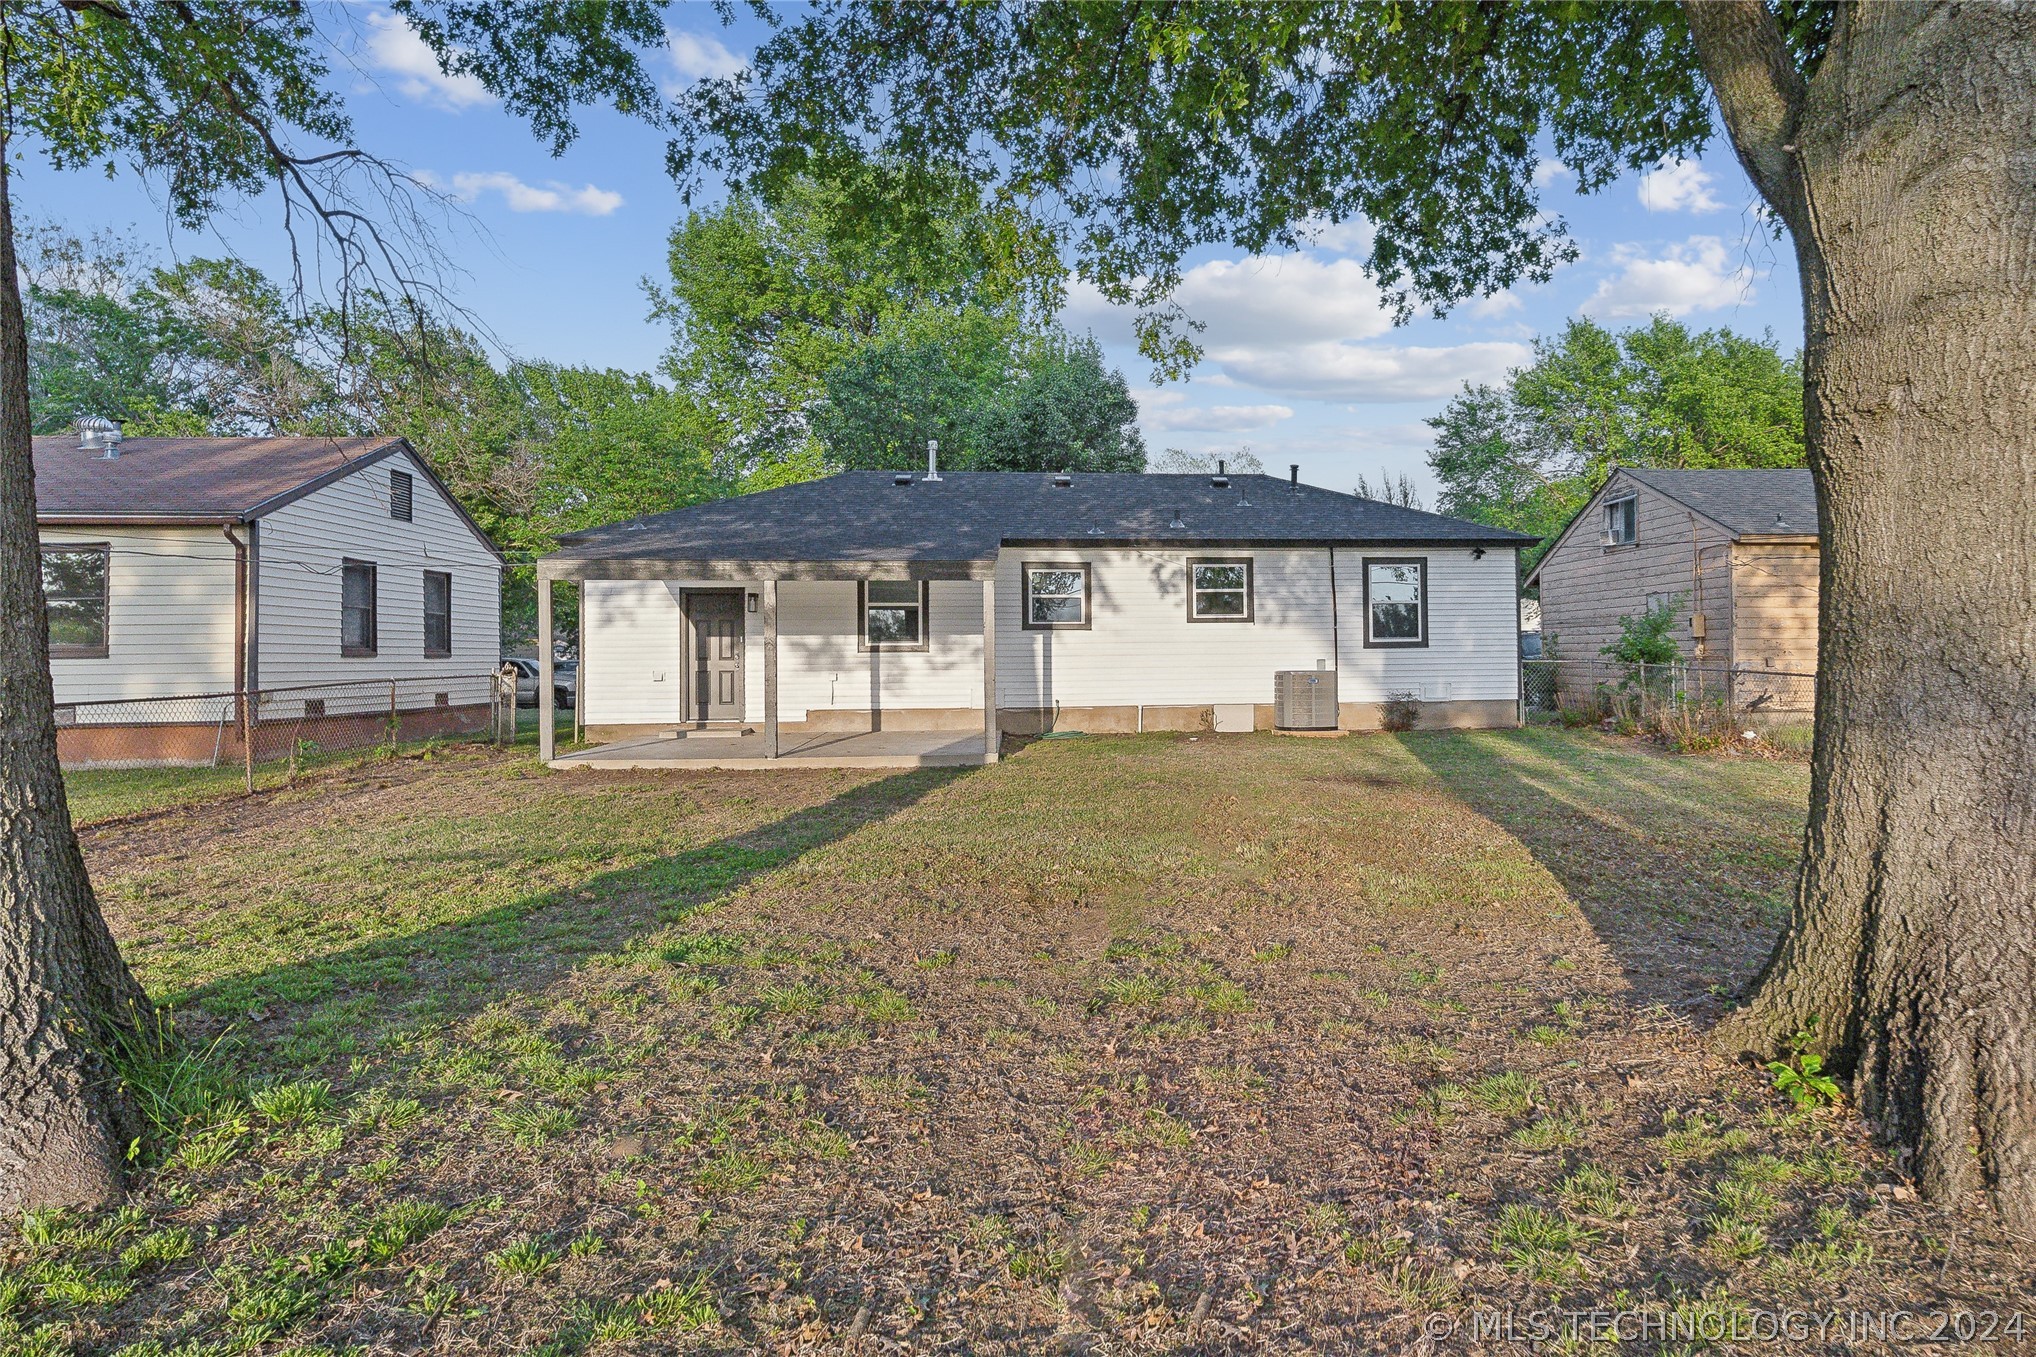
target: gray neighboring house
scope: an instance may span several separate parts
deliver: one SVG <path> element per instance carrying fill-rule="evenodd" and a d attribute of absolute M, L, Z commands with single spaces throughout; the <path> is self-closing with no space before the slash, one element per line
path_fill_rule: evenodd
<path fill-rule="evenodd" d="M 1619 617 L 1637 614 L 1664 600 L 1677 600 L 1677 639 L 1687 657 L 1732 668 L 1810 674 L 1816 670 L 1820 554 L 1816 494 L 1808 469 L 1682 470 L 1620 468 L 1559 536 L 1525 582 L 1539 589 L 1544 645 L 1552 639 L 1567 660 L 1591 659 L 1620 635 Z"/>

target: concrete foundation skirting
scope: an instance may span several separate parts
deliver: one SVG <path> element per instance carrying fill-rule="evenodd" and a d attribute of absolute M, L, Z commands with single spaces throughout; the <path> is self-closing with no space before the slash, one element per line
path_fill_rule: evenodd
<path fill-rule="evenodd" d="M 1215 705 L 1126 705 L 999 708 L 998 722 L 1001 733 L 1025 737 L 1069 730 L 1099 735 L 1147 732 L 1215 732 Z M 982 713 L 974 708 L 952 709 L 903 709 L 878 713 L 874 723 L 868 711 L 810 709 L 803 721 L 780 723 L 783 736 L 873 732 L 969 732 L 981 729 Z M 1517 704 L 1510 699 L 1423 702 L 1417 729 L 1469 729 L 1510 727 L 1518 724 Z M 677 724 L 590 724 L 585 735 L 590 742 L 624 741 L 673 733 Z M 1340 704 L 1339 730 L 1366 731 L 1381 729 L 1381 702 L 1347 702 Z M 1252 704 L 1254 730 L 1274 730 L 1274 709 L 1271 703 Z M 694 733 L 709 738 L 761 726 L 760 721 Z"/>

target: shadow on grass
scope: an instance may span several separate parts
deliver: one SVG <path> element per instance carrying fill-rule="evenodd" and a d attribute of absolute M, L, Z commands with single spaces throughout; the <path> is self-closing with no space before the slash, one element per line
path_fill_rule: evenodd
<path fill-rule="evenodd" d="M 230 1019 L 254 1017 L 257 1045 L 299 1037 L 302 1056 L 334 1055 L 307 1025 L 357 1031 L 362 1018 L 460 1014 L 476 1010 L 508 991 L 539 989 L 592 953 L 616 950 L 638 936 L 726 898 L 752 880 L 902 811 L 974 769 L 932 767 L 866 783 L 728 838 L 530 896 L 415 933 L 379 938 L 250 974 L 227 976 L 164 997 L 175 1008 Z M 295 1010 L 311 1003 L 339 1010 L 326 1015 L 270 1011 L 279 1005 Z"/>
<path fill-rule="evenodd" d="M 1719 984 L 1735 990 L 1758 971 L 1785 916 L 1803 807 L 1770 788 L 1748 786 L 1729 765 L 1674 768 L 1642 752 L 1628 752 L 1558 733 L 1482 732 L 1404 736 L 1402 746 L 1464 804 L 1506 830 L 1560 883 L 1622 968 L 1638 1001 L 1685 1005 Z"/>

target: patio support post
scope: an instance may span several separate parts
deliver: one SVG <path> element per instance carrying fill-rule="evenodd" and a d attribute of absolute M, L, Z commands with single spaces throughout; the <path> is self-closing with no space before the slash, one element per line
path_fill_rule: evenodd
<path fill-rule="evenodd" d="M 778 580 L 768 577 L 762 583 L 762 605 L 764 641 L 765 758 L 776 759 L 779 755 L 778 702 Z"/>
<path fill-rule="evenodd" d="M 983 580 L 983 669 L 985 761 L 990 764 L 998 762 L 1000 742 L 997 709 L 996 661 L 996 582 L 992 575 Z"/>
<path fill-rule="evenodd" d="M 555 756 L 553 646 L 552 641 L 553 623 L 552 581 L 540 568 L 537 577 L 537 609 L 538 715 L 539 719 L 538 746 L 540 761 L 548 764 Z"/>

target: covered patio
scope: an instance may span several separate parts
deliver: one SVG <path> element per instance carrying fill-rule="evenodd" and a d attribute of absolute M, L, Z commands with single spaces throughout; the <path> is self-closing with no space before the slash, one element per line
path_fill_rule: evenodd
<path fill-rule="evenodd" d="M 692 720 L 684 709 L 656 730 L 635 729 L 607 742 L 560 756 L 556 747 L 552 647 L 539 646 L 539 757 L 553 768 L 763 769 L 794 763 L 801 767 L 898 768 L 983 765 L 998 761 L 996 670 L 996 593 L 994 544 L 979 558 L 895 559 L 759 559 L 736 554 L 706 556 L 691 550 L 664 555 L 657 540 L 620 541 L 605 533 L 600 540 L 564 543 L 560 552 L 538 562 L 538 635 L 554 635 L 553 585 L 558 582 L 655 581 L 674 588 L 717 582 L 742 593 L 761 628 L 751 641 L 761 649 L 761 711 L 748 719 L 719 723 Z M 880 580 L 975 585 L 980 591 L 981 684 L 966 701 L 980 704 L 980 717 L 949 706 L 936 729 L 895 728 L 873 696 L 866 729 L 817 728 L 795 705 L 791 722 L 781 722 L 781 582 L 856 584 L 861 591 Z M 579 699 L 584 711 L 591 668 L 582 656 Z M 694 681 L 692 673 L 682 671 L 678 688 Z"/>

